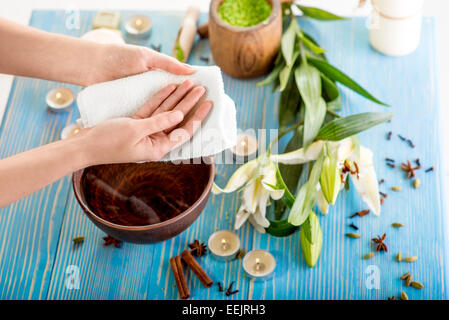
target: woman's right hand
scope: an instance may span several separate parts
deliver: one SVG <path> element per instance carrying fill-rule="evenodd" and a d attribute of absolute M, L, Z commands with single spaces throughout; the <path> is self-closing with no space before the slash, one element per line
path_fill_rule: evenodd
<path fill-rule="evenodd" d="M 179 85 L 169 85 L 157 93 L 132 117 L 125 117 L 108 120 L 91 128 L 83 129 L 78 133 L 70 138 L 73 142 L 78 141 L 83 147 L 86 162 L 91 165 L 98 164 L 149 161 L 158 161 L 174 148 L 191 138 L 201 122 L 205 119 L 212 107 L 212 102 L 204 101 L 192 112 L 193 107 L 197 104 L 206 91 L 204 87 L 194 85 L 192 81 L 188 80 Z"/>

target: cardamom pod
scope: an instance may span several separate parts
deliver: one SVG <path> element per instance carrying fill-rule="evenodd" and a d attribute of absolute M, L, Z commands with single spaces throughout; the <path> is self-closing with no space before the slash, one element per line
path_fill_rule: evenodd
<path fill-rule="evenodd" d="M 407 262 L 413 262 L 417 260 L 419 258 L 416 256 L 410 256 L 403 259 Z"/>
<path fill-rule="evenodd" d="M 408 296 L 403 290 L 401 293 L 401 300 L 409 300 Z"/>
<path fill-rule="evenodd" d="M 396 257 L 396 261 L 400 262 L 401 260 L 402 262 L 402 254 L 399 252 Z"/>
<path fill-rule="evenodd" d="M 408 272 L 406 273 L 400 277 L 401 280 L 405 280 L 410 274 L 410 272 Z"/>
<path fill-rule="evenodd" d="M 415 189 L 419 188 L 421 182 L 419 178 L 418 178 L 414 180 L 413 185 Z"/>
<path fill-rule="evenodd" d="M 77 237 L 76 237 L 72 239 L 73 243 L 77 244 L 79 243 L 83 243 L 85 238 L 83 236 L 79 236 Z"/>
<path fill-rule="evenodd" d="M 393 186 L 392 185 L 391 190 L 396 191 L 401 191 L 402 189 L 402 187 L 400 186 Z"/>
<path fill-rule="evenodd" d="M 369 253 L 364 256 L 363 255 L 363 259 L 366 259 L 364 260 L 372 258 L 374 256 L 374 252 L 371 252 Z"/>
<path fill-rule="evenodd" d="M 416 281 L 412 281 L 411 283 L 411 287 L 412 286 L 415 288 L 419 289 L 423 289 L 424 287 L 425 286 L 421 283 Z"/>
<path fill-rule="evenodd" d="M 413 277 L 410 273 L 406 279 L 406 285 L 408 288 L 411 284 Z"/>
<path fill-rule="evenodd" d="M 346 236 L 352 238 L 360 238 L 360 234 L 354 233 L 346 233 Z"/>
<path fill-rule="evenodd" d="M 396 228 L 400 228 L 403 227 L 403 224 L 396 222 L 391 224 L 393 225 L 392 226 Z"/>

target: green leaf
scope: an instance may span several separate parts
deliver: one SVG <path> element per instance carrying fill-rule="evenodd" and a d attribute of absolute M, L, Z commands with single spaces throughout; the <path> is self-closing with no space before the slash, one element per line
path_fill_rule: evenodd
<path fill-rule="evenodd" d="M 305 106 L 304 138 L 303 136 L 304 146 L 307 148 L 314 140 L 323 123 L 326 113 L 326 105 L 324 100 L 321 96 L 321 83 L 320 74 L 318 70 L 312 66 L 310 66 L 306 63 L 302 63 L 295 71 L 295 80 Z"/>
<path fill-rule="evenodd" d="M 300 95 L 293 78 L 292 77 L 289 81 L 287 86 L 285 90 L 281 92 L 280 100 L 279 117 L 279 126 L 283 127 L 288 125 L 295 121 L 298 108 L 300 104 Z"/>
<path fill-rule="evenodd" d="M 278 180 L 282 180 L 288 190 L 293 190 L 293 193 L 297 188 L 304 164 L 292 165 L 288 165 L 279 163 L 279 175 Z M 295 133 L 287 144 L 286 148 L 284 149 L 284 153 L 296 150 L 302 148 L 302 129 L 298 128 Z M 285 197 L 280 200 L 274 201 L 275 209 L 275 217 L 279 219 L 285 215 L 287 206 L 290 208 L 292 207 L 294 200 L 294 196 L 292 204 L 285 203 Z"/>
<path fill-rule="evenodd" d="M 330 79 L 340 83 L 368 99 L 376 103 L 381 105 L 388 106 L 388 105 L 382 102 L 373 96 L 367 91 L 357 83 L 344 73 L 328 63 L 329 62 L 309 56 L 307 59 L 307 61 L 318 69 L 323 73 Z"/>
<path fill-rule="evenodd" d="M 269 84 L 275 81 L 278 77 L 281 71 L 285 65 L 285 62 L 281 62 L 280 64 L 275 66 L 265 79 L 257 83 L 256 86 L 264 86 Z"/>
<path fill-rule="evenodd" d="M 309 267 L 314 267 L 319 257 L 322 247 L 322 231 L 317 217 L 313 211 L 311 211 L 307 219 L 301 227 L 300 234 L 300 240 L 302 252 L 306 262 Z"/>
<path fill-rule="evenodd" d="M 294 225 L 298 226 L 304 223 L 308 216 L 316 200 L 317 190 L 317 184 L 318 184 L 322 168 L 324 157 L 324 151 L 323 149 L 314 164 L 309 177 L 308 181 L 302 185 L 299 191 L 289 215 L 288 222 Z"/>
<path fill-rule="evenodd" d="M 311 42 L 317 46 L 319 47 L 319 45 L 317 41 L 310 35 L 301 29 L 301 31 L 304 37 L 305 37 Z M 324 53 L 320 54 L 315 56 L 319 58 L 320 58 L 327 61 L 327 59 Z"/>
<path fill-rule="evenodd" d="M 312 52 L 317 55 L 323 54 L 326 50 L 320 47 L 312 41 L 310 40 L 300 32 L 298 36 L 299 38 Z"/>
<path fill-rule="evenodd" d="M 269 218 L 270 223 L 269 227 L 265 229 L 268 233 L 274 236 L 280 237 L 284 237 L 289 235 L 296 231 L 298 227 L 293 225 L 289 223 L 287 219 L 279 220 L 270 220 Z M 278 167 L 276 172 L 277 182 L 277 186 L 268 185 L 275 189 L 280 189 L 284 190 L 284 194 L 282 199 L 286 205 L 290 208 L 294 205 L 295 197 L 292 195 L 284 181 Z"/>
<path fill-rule="evenodd" d="M 323 140 L 338 141 L 357 134 L 372 127 L 389 120 L 393 117 L 393 113 L 377 113 L 369 112 L 367 113 L 362 113 L 356 114 L 341 118 L 335 119 L 327 124 L 321 128 L 316 138 L 318 140 Z"/>
<path fill-rule="evenodd" d="M 285 237 L 290 235 L 295 232 L 298 228 L 299 227 L 291 225 L 286 219 L 284 220 L 274 221 L 270 221 L 270 225 L 267 229 L 266 227 L 266 232 L 271 235 L 278 237 Z"/>
<path fill-rule="evenodd" d="M 287 165 L 280 163 L 279 168 L 280 173 L 288 189 L 294 192 L 296 191 L 297 187 L 301 174 L 303 166 L 302 164 L 296 165 Z M 285 153 L 300 149 L 302 146 L 302 131 L 300 127 L 294 132 L 294 134 L 286 146 L 283 152 Z"/>
<path fill-rule="evenodd" d="M 340 97 L 340 93 L 336 84 L 322 73 L 320 73 L 321 81 L 323 89 L 324 92 L 328 102 L 336 99 Z"/>
<path fill-rule="evenodd" d="M 304 15 L 314 19 L 326 21 L 333 20 L 347 20 L 347 18 L 339 16 L 336 15 L 321 9 L 312 7 L 307 7 L 296 4 L 297 7 L 302 11 Z"/>
<path fill-rule="evenodd" d="M 298 29 L 298 27 L 297 22 L 295 18 L 292 18 L 289 26 L 285 32 L 284 33 L 281 40 L 281 50 L 285 60 L 288 66 L 292 66 L 293 65 L 293 61 L 295 44 L 296 36 Z"/>

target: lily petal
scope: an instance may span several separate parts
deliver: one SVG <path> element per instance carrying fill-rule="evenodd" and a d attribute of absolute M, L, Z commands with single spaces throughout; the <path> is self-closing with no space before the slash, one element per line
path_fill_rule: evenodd
<path fill-rule="evenodd" d="M 355 175 L 350 175 L 354 186 L 362 199 L 368 206 L 370 210 L 372 210 L 375 215 L 380 215 L 381 210 L 380 201 L 380 197 L 378 187 L 378 183 L 376 175 L 373 164 L 373 155 L 372 151 L 367 148 L 360 146 L 360 155 L 356 152 L 351 153 L 351 159 L 356 162 L 360 170 L 359 177 Z"/>
<path fill-rule="evenodd" d="M 241 195 L 241 207 L 243 208 L 251 214 L 256 212 L 257 207 L 258 203 L 259 195 L 261 191 L 262 187 L 258 181 L 256 181 L 260 179 L 257 179 L 257 180 L 249 182 L 245 187 Z"/>
<path fill-rule="evenodd" d="M 281 199 L 284 193 L 284 189 L 275 189 L 270 186 L 276 186 L 277 184 L 276 171 L 277 169 L 274 163 L 270 162 L 263 170 L 263 178 L 261 182 L 264 188 L 269 192 L 272 199 L 277 200 Z"/>
<path fill-rule="evenodd" d="M 254 159 L 239 167 L 233 174 L 224 188 L 219 187 L 214 183 L 211 191 L 215 194 L 225 193 L 229 193 L 233 192 L 245 184 L 253 175 L 258 165 L 256 159 Z"/>
<path fill-rule="evenodd" d="M 253 215 L 250 215 L 248 219 L 251 224 L 252 224 L 256 231 L 258 231 L 260 233 L 266 233 L 266 231 L 264 227 L 258 224 L 256 220 L 255 220 Z"/>
<path fill-rule="evenodd" d="M 320 153 L 324 143 L 324 142 L 320 140 L 313 143 L 305 150 L 302 148 L 288 153 L 271 155 L 270 160 L 281 163 L 286 164 L 300 164 L 312 161 L 317 159 Z"/>
<path fill-rule="evenodd" d="M 258 207 L 256 211 L 253 215 L 254 219 L 257 223 L 259 225 L 265 228 L 269 227 L 270 223 L 266 217 L 266 211 L 267 203 L 269 199 L 269 195 L 270 196 L 268 192 L 264 191 L 265 192 L 262 192 L 259 198 L 259 202 Z"/>
<path fill-rule="evenodd" d="M 237 213 L 236 216 L 234 226 L 235 229 L 239 229 L 247 220 L 251 213 L 241 208 Z"/>

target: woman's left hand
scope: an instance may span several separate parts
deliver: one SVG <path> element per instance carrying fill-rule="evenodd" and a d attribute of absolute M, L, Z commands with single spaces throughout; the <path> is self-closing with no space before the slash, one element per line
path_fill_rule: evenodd
<path fill-rule="evenodd" d="M 103 46 L 102 60 L 97 71 L 93 73 L 89 83 L 90 84 L 112 80 L 148 71 L 154 69 L 160 69 L 174 74 L 187 75 L 194 73 L 194 69 L 190 66 L 180 62 L 174 58 L 143 46 L 109 44 Z"/>

